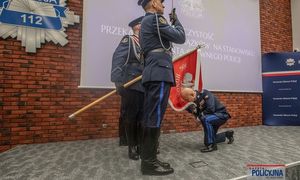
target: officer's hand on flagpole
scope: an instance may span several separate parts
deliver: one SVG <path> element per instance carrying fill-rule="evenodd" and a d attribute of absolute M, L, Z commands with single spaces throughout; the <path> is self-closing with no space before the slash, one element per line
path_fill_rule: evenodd
<path fill-rule="evenodd" d="M 125 91 L 126 91 L 122 83 L 115 83 L 116 87 L 116 90 L 119 95 L 124 96 L 125 95 Z"/>
<path fill-rule="evenodd" d="M 192 114 L 197 118 L 197 114 L 198 114 L 196 105 L 194 104 L 192 104 L 186 108 L 187 111 Z"/>
<path fill-rule="evenodd" d="M 177 20 L 177 15 L 175 11 L 176 10 L 174 7 L 172 11 L 169 15 L 170 21 L 173 26 Z"/>

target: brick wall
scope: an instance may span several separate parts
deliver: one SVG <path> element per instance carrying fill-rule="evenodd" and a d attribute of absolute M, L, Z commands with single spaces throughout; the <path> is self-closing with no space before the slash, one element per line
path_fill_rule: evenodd
<path fill-rule="evenodd" d="M 115 95 L 96 106 L 78 116 L 75 122 L 70 122 L 67 118 L 70 114 L 105 94 L 111 90 L 87 89 L 78 89 L 80 77 L 81 51 L 81 25 L 76 25 L 68 28 L 67 32 L 69 43 L 66 47 L 61 47 L 51 43 L 46 44 L 34 54 L 25 52 L 20 43 L 14 39 L 0 40 L 0 152 L 7 150 L 19 144 L 44 143 L 49 142 L 77 140 L 116 137 L 118 133 L 119 97 Z M 260 1 L 261 7 L 261 38 L 263 52 L 276 51 L 288 51 L 292 50 L 292 38 L 290 4 L 289 0 L 265 0 Z M 216 92 L 216 94 L 227 106 L 232 116 L 226 127 L 252 126 L 261 124 L 262 111 L 261 94 L 243 93 L 222 93 Z M 176 113 L 169 108 L 165 117 L 164 123 L 162 128 L 164 132 L 181 132 L 199 130 L 194 121 L 192 116 L 184 112 Z M 70 0 L 68 4 L 71 10 L 82 17 L 82 0 Z"/>
<path fill-rule="evenodd" d="M 273 52 L 292 51 L 293 46 L 292 39 L 292 28 L 291 11 L 291 7 L 290 0 L 260 0 L 260 12 L 261 34 L 261 39 L 262 51 L 263 53 L 268 52 Z"/>

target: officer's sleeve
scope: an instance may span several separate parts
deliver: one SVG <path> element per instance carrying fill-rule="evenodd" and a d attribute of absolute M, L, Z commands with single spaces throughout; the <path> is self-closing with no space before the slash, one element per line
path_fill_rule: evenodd
<path fill-rule="evenodd" d="M 129 36 L 124 36 L 116 49 L 113 55 L 112 60 L 111 77 L 111 81 L 114 82 L 122 82 L 123 77 L 123 66 L 126 62 L 128 54 L 129 46 Z"/>
<path fill-rule="evenodd" d="M 183 44 L 185 41 L 185 32 L 183 27 L 179 21 L 180 20 L 176 20 L 174 27 L 168 24 L 167 20 L 162 16 L 160 15 L 156 15 L 158 16 L 154 16 L 153 24 L 155 32 L 159 33 L 158 32 L 158 27 L 161 37 L 166 39 L 169 41 L 179 44 Z"/>
<path fill-rule="evenodd" d="M 214 96 L 210 93 L 207 92 L 203 95 L 205 96 L 203 97 L 208 96 L 208 99 L 205 100 L 205 105 L 206 107 L 203 111 L 204 114 L 211 114 L 215 113 L 215 101 Z"/>

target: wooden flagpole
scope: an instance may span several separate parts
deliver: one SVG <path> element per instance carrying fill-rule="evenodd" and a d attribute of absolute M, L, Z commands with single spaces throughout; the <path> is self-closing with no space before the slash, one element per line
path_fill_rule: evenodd
<path fill-rule="evenodd" d="M 89 104 L 78 110 L 72 114 L 68 116 L 69 119 L 73 119 L 79 114 L 94 106 L 102 101 L 107 98 L 111 96 L 116 93 L 116 89 L 114 89 L 114 90 L 103 96 L 99 98 L 93 102 Z M 188 55 L 198 49 L 199 49 L 206 46 L 203 45 L 198 45 L 197 47 L 180 56 L 175 58 L 173 61 L 173 62 L 183 57 Z M 139 76 L 123 85 L 124 87 L 125 88 L 126 88 L 139 81 L 142 79 L 142 75 Z"/>
<path fill-rule="evenodd" d="M 74 119 L 77 115 L 83 112 L 92 107 L 100 102 L 116 93 L 116 89 L 114 89 L 114 90 L 105 95 L 91 103 L 85 106 L 69 116 L 68 118 L 70 119 Z M 126 88 L 130 86 L 138 81 L 142 79 L 142 76 L 139 76 L 134 79 L 130 81 L 123 85 L 125 89 Z"/>

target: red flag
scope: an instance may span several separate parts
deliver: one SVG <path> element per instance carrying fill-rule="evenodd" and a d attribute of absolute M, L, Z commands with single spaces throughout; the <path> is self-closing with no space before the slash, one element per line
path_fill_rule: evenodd
<path fill-rule="evenodd" d="M 176 83 L 176 87 L 172 87 L 170 92 L 169 103 L 172 108 L 176 111 L 181 111 L 186 109 L 191 103 L 186 102 L 182 99 L 180 95 L 182 86 L 183 87 L 189 87 L 196 90 L 202 90 L 202 79 L 200 61 L 198 63 L 198 57 L 197 55 L 198 49 L 195 49 L 195 50 L 181 57 L 180 57 L 173 62 L 175 79 Z"/>

